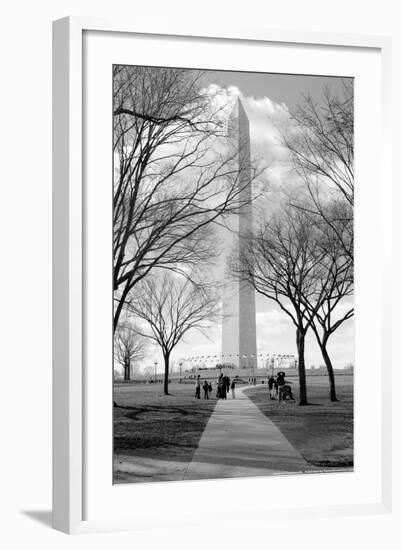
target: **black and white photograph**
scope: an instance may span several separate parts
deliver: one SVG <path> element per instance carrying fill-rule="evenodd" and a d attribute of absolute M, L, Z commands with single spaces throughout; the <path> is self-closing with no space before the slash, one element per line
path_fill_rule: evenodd
<path fill-rule="evenodd" d="M 3 317 L 2 512 L 1 549 L 18 550 L 32 546 L 47 550 L 131 548 L 141 550 L 201 550 L 205 547 L 238 550 L 295 546 L 297 550 L 388 549 L 398 540 L 401 517 L 400 469 L 401 453 L 401 369 L 395 368 L 401 324 L 401 293 L 397 291 L 401 270 L 401 190 L 398 161 L 401 120 L 401 52 L 399 2 L 372 3 L 338 0 L 333 7 L 314 0 L 234 3 L 224 0 L 198 3 L 73 0 L 21 0 L 3 5 L 2 153 Z"/>
<path fill-rule="evenodd" d="M 113 332 L 113 479 L 115 484 L 328 473 L 354 471 L 354 372 L 359 366 L 354 362 L 354 81 L 350 77 L 201 70 L 189 68 L 114 65 L 112 74 L 113 164 Z"/>

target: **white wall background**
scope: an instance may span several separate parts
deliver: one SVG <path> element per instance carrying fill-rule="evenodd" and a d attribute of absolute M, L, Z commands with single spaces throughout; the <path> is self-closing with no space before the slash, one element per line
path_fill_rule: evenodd
<path fill-rule="evenodd" d="M 68 15 L 113 16 L 150 21 L 157 19 L 165 22 L 167 31 L 169 21 L 185 21 L 195 17 L 199 26 L 212 18 L 221 24 L 295 29 L 393 35 L 394 147 L 399 144 L 401 81 L 401 48 L 400 17 L 396 0 L 367 3 L 362 0 L 326 2 L 319 0 L 283 0 L 276 2 L 250 0 L 236 3 L 226 0 L 179 1 L 97 0 L 39 0 L 32 2 L 15 0 L 2 5 L 0 40 L 1 71 L 0 100 L 1 155 L 0 232 L 2 248 L 1 277 L 1 331 L 0 360 L 1 368 L 0 543 L 3 548 L 85 548 L 91 544 L 99 549 L 129 545 L 137 549 L 170 548 L 263 547 L 278 544 L 282 528 L 288 533 L 288 546 L 304 548 L 297 540 L 303 539 L 311 550 L 323 546 L 327 549 L 350 548 L 359 542 L 366 548 L 378 548 L 396 538 L 396 521 L 400 516 L 400 502 L 397 494 L 394 517 L 366 517 L 307 521 L 256 528 L 250 525 L 222 527 L 218 525 L 218 518 L 207 517 L 204 529 L 145 533 L 125 533 L 69 537 L 50 530 L 51 484 L 51 304 L 51 210 L 51 20 Z M 394 280 L 394 332 L 396 341 L 401 328 L 398 314 L 401 304 L 397 287 L 400 276 L 399 248 L 400 224 L 399 218 L 400 186 L 396 184 L 393 204 L 396 224 Z M 394 379 L 400 388 L 400 377 L 397 371 L 398 355 L 394 353 Z M 396 465 L 400 463 L 399 429 L 395 452 Z M 395 414 L 400 415 L 400 406 L 395 404 Z M 395 480 L 400 485 L 400 476 L 396 471 Z"/>

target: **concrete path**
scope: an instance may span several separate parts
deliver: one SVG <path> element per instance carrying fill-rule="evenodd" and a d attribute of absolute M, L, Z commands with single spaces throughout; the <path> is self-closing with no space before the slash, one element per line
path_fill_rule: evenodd
<path fill-rule="evenodd" d="M 246 395 L 243 388 L 236 388 L 236 399 L 231 399 L 231 392 L 226 400 L 219 400 L 205 428 L 191 462 L 133 456 L 117 455 L 114 461 L 115 483 L 149 482 L 174 480 L 249 477 L 275 475 L 317 471 L 316 467 L 306 462 L 300 453 L 295 449 L 271 420 L 266 417 Z M 293 406 L 283 404 L 278 406 Z"/>
<path fill-rule="evenodd" d="M 185 474 L 184 479 L 248 477 L 311 471 L 315 470 L 290 443 L 272 421 L 268 419 L 246 395 L 243 388 L 237 388 L 236 393 L 236 399 L 231 399 L 231 393 L 227 400 L 219 400 L 208 422 L 200 440 L 199 445 Z M 290 405 L 280 405 L 276 406 L 292 406 Z"/>

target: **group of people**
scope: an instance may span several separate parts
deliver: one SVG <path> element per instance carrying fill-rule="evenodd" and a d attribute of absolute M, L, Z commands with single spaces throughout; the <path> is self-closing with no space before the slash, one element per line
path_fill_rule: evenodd
<path fill-rule="evenodd" d="M 293 401 L 295 400 L 293 396 L 291 387 L 285 379 L 285 372 L 281 371 L 276 374 L 276 376 L 270 375 L 268 379 L 268 383 L 269 395 L 271 400 L 287 401 L 289 400 Z"/>
<path fill-rule="evenodd" d="M 195 398 L 200 399 L 201 397 L 201 386 L 203 389 L 204 395 L 204 399 L 209 399 L 209 395 L 212 391 L 212 384 L 206 380 L 205 379 L 202 386 L 202 383 L 199 374 L 196 379 L 195 386 Z"/>
<path fill-rule="evenodd" d="M 295 401 L 290 384 L 290 383 L 285 380 L 285 372 L 281 371 L 275 375 L 271 374 L 268 379 L 268 383 L 269 395 L 271 400 L 286 401 Z M 221 372 L 217 381 L 216 396 L 217 399 L 226 399 L 231 390 L 231 398 L 235 400 L 235 390 L 236 384 L 235 379 L 231 381 L 229 377 Z M 205 379 L 202 384 L 201 375 L 197 375 L 195 386 L 195 399 L 201 399 L 201 389 L 203 389 L 203 398 L 208 399 L 212 392 L 212 383 Z"/>
<path fill-rule="evenodd" d="M 230 378 L 222 373 L 221 372 L 217 382 L 216 395 L 216 399 L 227 399 L 227 394 L 231 392 L 231 398 L 235 399 L 235 379 L 230 382 Z M 208 400 L 212 390 L 212 384 L 206 380 L 203 381 L 203 385 L 199 374 L 196 379 L 195 388 L 195 398 L 200 399 L 201 397 L 201 387 L 203 390 L 203 398 Z"/>
<path fill-rule="evenodd" d="M 226 399 L 229 392 L 231 388 L 231 398 L 235 400 L 235 388 L 236 384 L 234 379 L 230 382 L 230 377 L 221 373 L 218 379 L 217 386 L 216 397 L 219 399 Z"/>

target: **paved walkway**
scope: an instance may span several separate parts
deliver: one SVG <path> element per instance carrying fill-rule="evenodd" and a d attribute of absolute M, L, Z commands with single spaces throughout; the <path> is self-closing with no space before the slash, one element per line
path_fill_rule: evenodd
<path fill-rule="evenodd" d="M 266 417 L 246 395 L 243 388 L 236 388 L 236 399 L 231 399 L 231 392 L 227 400 L 219 400 L 205 428 L 191 462 L 185 462 L 119 455 L 115 459 L 116 483 L 193 479 L 247 477 L 298 473 L 317 470 L 314 466 L 306 462 L 302 456 L 291 444 L 271 420 Z M 292 406 L 283 404 L 278 406 Z"/>
<path fill-rule="evenodd" d="M 185 474 L 184 479 L 247 477 L 310 471 L 315 470 L 290 443 L 272 421 L 268 419 L 246 395 L 243 388 L 237 388 L 236 393 L 236 399 L 230 399 L 218 401 L 200 440 L 199 445 Z"/>

